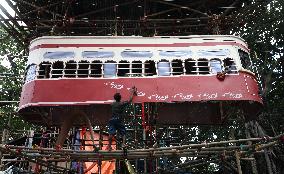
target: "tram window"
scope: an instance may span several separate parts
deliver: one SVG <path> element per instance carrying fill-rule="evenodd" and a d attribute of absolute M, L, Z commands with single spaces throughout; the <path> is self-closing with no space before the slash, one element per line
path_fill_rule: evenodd
<path fill-rule="evenodd" d="M 175 75 L 179 75 L 183 74 L 183 65 L 181 60 L 173 60 L 172 63 L 172 74 Z"/>
<path fill-rule="evenodd" d="M 251 63 L 249 56 L 250 55 L 246 52 L 240 49 L 238 50 L 239 54 L 239 55 L 243 68 L 248 69 L 250 69 Z"/>
<path fill-rule="evenodd" d="M 50 77 L 54 78 L 58 78 L 63 76 L 63 71 L 64 65 L 62 61 L 57 61 L 55 62 L 54 62 L 52 66 L 52 70 L 51 74 L 52 76 Z"/>
<path fill-rule="evenodd" d="M 126 76 L 129 72 L 130 68 L 129 67 L 130 63 L 128 61 L 122 60 L 121 62 L 120 60 L 118 67 L 118 71 L 117 75 L 120 76 Z"/>
<path fill-rule="evenodd" d="M 114 61 L 109 61 L 105 63 L 104 63 L 103 67 L 104 71 L 104 77 L 115 77 L 116 75 L 117 69 L 116 62 Z"/>
<path fill-rule="evenodd" d="M 171 57 L 182 57 L 186 56 L 188 57 L 193 55 L 192 51 L 188 50 L 182 50 L 180 51 L 160 51 L 159 54 L 160 56 Z"/>
<path fill-rule="evenodd" d="M 90 65 L 88 61 L 80 61 L 78 64 L 78 72 L 77 70 L 78 74 L 77 73 L 78 77 L 83 77 L 81 78 L 88 77 L 89 73 L 89 67 Z"/>
<path fill-rule="evenodd" d="M 40 62 L 38 74 L 38 78 L 50 78 L 50 74 L 51 64 L 50 62 L 42 62 L 41 64 Z"/>
<path fill-rule="evenodd" d="M 198 59 L 197 63 L 198 71 L 199 74 L 209 74 L 209 70 L 208 61 L 207 59 Z"/>
<path fill-rule="evenodd" d="M 102 75 L 102 63 L 103 62 L 99 61 L 96 60 L 92 62 L 91 67 L 91 75 L 89 76 L 94 77 L 101 77 Z"/>
<path fill-rule="evenodd" d="M 170 65 L 169 61 L 167 60 L 160 60 L 162 61 L 158 62 L 157 66 L 158 70 L 158 75 L 161 76 L 169 76 L 171 72 Z"/>
<path fill-rule="evenodd" d="M 224 60 L 224 65 L 226 73 L 231 74 L 236 74 L 237 72 L 237 68 L 235 63 L 233 59 L 231 58 L 227 58 L 225 59 Z"/>
<path fill-rule="evenodd" d="M 142 76 L 142 62 L 140 61 L 133 61 L 132 64 L 132 69 L 131 67 L 132 71 L 133 76 Z"/>
<path fill-rule="evenodd" d="M 68 77 L 73 78 L 71 77 L 76 77 L 77 67 L 77 63 L 74 61 L 68 61 L 67 63 L 66 61 L 65 68 L 64 77 Z"/>
<path fill-rule="evenodd" d="M 210 62 L 211 73 L 214 74 L 216 74 L 222 72 L 222 63 L 220 59 L 211 59 Z"/>
<path fill-rule="evenodd" d="M 153 53 L 149 51 L 123 51 L 122 53 L 121 51 L 121 56 L 127 58 L 133 58 L 137 57 L 142 58 L 151 58 L 153 55 Z"/>
<path fill-rule="evenodd" d="M 114 52 L 110 51 L 86 51 L 82 52 L 82 57 L 85 58 L 110 58 L 114 57 Z"/>
<path fill-rule="evenodd" d="M 55 51 L 57 52 L 47 52 L 43 55 L 44 59 L 60 59 L 69 58 L 73 58 L 75 57 L 75 53 L 73 52 L 59 51 Z"/>
<path fill-rule="evenodd" d="M 145 76 L 151 76 L 156 75 L 156 69 L 155 62 L 151 60 L 146 60 L 144 64 L 145 64 Z"/>
<path fill-rule="evenodd" d="M 37 68 L 35 64 L 32 64 L 28 66 L 26 76 L 25 82 L 28 82 L 34 80 L 36 77 L 36 68 Z"/>
<path fill-rule="evenodd" d="M 196 74 L 196 69 L 197 71 L 196 66 L 196 61 L 192 59 L 189 59 L 185 60 L 185 70 L 186 72 L 184 73 L 189 74 Z"/>
<path fill-rule="evenodd" d="M 228 49 L 212 49 L 208 50 L 199 50 L 198 49 L 197 54 L 199 57 L 210 56 L 229 56 L 230 54 L 230 50 Z"/>

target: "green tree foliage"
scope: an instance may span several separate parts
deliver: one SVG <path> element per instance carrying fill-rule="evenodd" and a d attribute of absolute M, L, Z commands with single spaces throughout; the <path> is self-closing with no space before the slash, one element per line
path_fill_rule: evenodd
<path fill-rule="evenodd" d="M 0 108 L 0 129 L 1 133 L 4 128 L 9 129 L 11 133 L 17 132 L 13 130 L 24 129 L 29 129 L 30 125 L 17 116 L 18 103 L 16 102 L 20 100 L 20 96 L 23 79 L 23 75 L 25 70 L 25 64 L 26 60 L 24 57 L 24 49 L 14 40 L 12 36 L 8 35 L 4 30 L 0 28 L 0 40 L 1 38 L 0 46 L 0 58 L 1 62 L 0 67 L 0 101 L 10 101 L 6 104 L 2 102 L 2 106 Z"/>
<path fill-rule="evenodd" d="M 264 111 L 260 118 L 260 122 L 266 129 L 270 135 L 278 134 L 283 131 L 284 117 L 284 94 L 283 90 L 284 80 L 284 32 L 284 1 L 280 0 L 275 0 L 271 1 L 253 1 L 245 6 L 241 12 L 239 12 L 238 19 L 239 23 L 232 30 L 246 40 L 251 50 L 251 58 L 263 89 L 262 94 L 265 105 Z"/>

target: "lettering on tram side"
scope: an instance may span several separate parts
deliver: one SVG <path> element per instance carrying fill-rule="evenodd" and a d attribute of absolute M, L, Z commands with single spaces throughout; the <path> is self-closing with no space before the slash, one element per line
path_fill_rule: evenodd
<path fill-rule="evenodd" d="M 107 85 L 105 86 L 109 86 L 114 89 L 119 89 L 117 90 L 123 89 L 124 85 L 117 84 L 114 82 L 107 82 L 103 84 Z"/>
<path fill-rule="evenodd" d="M 153 94 L 153 95 L 148 96 L 148 99 L 152 99 L 152 97 L 157 100 L 162 101 L 164 101 L 168 99 L 170 97 L 168 95 L 162 96 L 161 96 L 157 94 Z"/>
<path fill-rule="evenodd" d="M 189 100 L 194 96 L 192 94 L 188 94 L 178 93 L 173 96 L 171 97 L 175 99 L 178 98 L 179 98 L 183 100 Z"/>
<path fill-rule="evenodd" d="M 197 97 L 201 100 L 208 100 L 217 99 L 218 97 L 218 95 L 227 98 L 238 99 L 243 97 L 244 96 L 240 93 L 227 92 L 222 94 L 214 93 L 208 93 L 204 92 L 206 93 L 201 93 L 197 95 L 196 96 L 191 93 L 190 94 L 178 93 L 174 94 L 176 95 L 170 96 L 171 101 L 172 100 L 177 100 L 175 99 L 186 100 L 190 100 L 193 98 Z M 160 95 L 156 94 L 148 95 L 145 92 L 137 90 L 137 96 L 143 97 L 147 95 L 148 100 L 149 99 L 153 99 L 157 101 L 165 101 L 169 99 L 169 95 Z M 115 83 L 116 82 L 105 82 L 104 85 L 114 89 L 120 90 L 124 88 L 124 85 Z M 129 90 L 132 88 L 127 88 L 125 89 Z"/>
<path fill-rule="evenodd" d="M 210 100 L 208 99 L 215 99 L 219 96 L 218 95 L 217 93 L 208 94 L 210 93 L 205 93 L 197 95 L 199 98 Z"/>
<path fill-rule="evenodd" d="M 236 93 L 228 92 L 226 94 L 225 92 L 222 96 L 224 97 L 235 98 L 242 98 L 242 94 L 240 93 Z"/>

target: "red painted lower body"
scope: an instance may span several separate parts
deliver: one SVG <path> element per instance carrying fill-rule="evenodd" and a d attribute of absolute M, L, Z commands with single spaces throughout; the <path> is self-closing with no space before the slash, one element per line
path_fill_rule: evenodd
<path fill-rule="evenodd" d="M 128 100 L 130 88 L 134 86 L 137 88 L 138 96 L 134 97 L 133 103 L 158 103 L 158 118 L 157 122 L 163 124 L 201 124 L 212 124 L 222 122 L 222 117 L 225 117 L 224 110 L 231 106 L 236 106 L 245 111 L 249 115 L 255 115 L 259 112 L 262 105 L 262 101 L 258 93 L 258 87 L 255 78 L 251 75 L 242 71 L 236 75 L 226 75 L 224 81 L 220 81 L 214 75 L 196 76 L 147 77 L 105 79 L 101 78 L 87 79 L 43 79 L 31 81 L 23 86 L 19 112 L 28 120 L 32 122 L 44 123 L 42 115 L 46 115 L 49 124 L 59 124 L 61 119 L 67 117 L 66 110 L 73 110 L 71 108 L 78 108 L 86 111 L 94 121 L 105 124 L 110 116 L 110 104 L 113 100 L 113 96 L 116 92 L 120 92 L 122 96 L 122 100 Z M 32 112 L 32 108 L 41 108 L 37 110 L 41 112 L 41 116 Z M 54 112 L 52 116 L 48 114 Z"/>

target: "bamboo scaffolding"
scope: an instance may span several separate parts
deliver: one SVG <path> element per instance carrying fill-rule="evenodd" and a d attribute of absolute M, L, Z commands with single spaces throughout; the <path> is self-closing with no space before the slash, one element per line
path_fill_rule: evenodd
<path fill-rule="evenodd" d="M 142 149 L 128 150 L 128 153 L 137 152 L 148 152 L 161 151 L 170 150 L 174 149 L 175 152 L 179 152 L 181 150 L 192 148 L 198 148 L 194 150 L 208 150 L 209 146 L 212 150 L 219 150 L 234 149 L 247 148 L 253 146 L 251 145 L 234 146 L 222 147 L 211 147 L 222 144 L 236 143 L 240 143 L 248 141 L 261 141 L 265 139 L 261 138 L 250 138 L 248 139 L 230 140 L 226 141 L 214 142 L 209 143 L 193 144 L 178 146 L 166 147 Z M 69 149 L 63 149 L 43 148 L 34 148 L 22 146 L 7 146 L 5 146 L 10 148 L 8 149 L 20 149 L 31 150 L 35 150 L 37 151 L 32 151 L 30 152 L 43 151 L 55 152 L 74 153 L 72 152 L 81 153 L 90 153 L 90 151 L 80 150 L 76 151 Z M 273 141 L 272 143 L 269 143 L 264 146 L 258 146 L 260 150 L 277 144 L 277 141 Z M 278 139 L 283 136 L 284 136 L 284 134 L 280 134 L 280 135 L 274 137 L 270 137 L 268 138 L 270 141 Z M 124 150 L 115 150 L 110 152 L 114 153 L 118 153 L 122 154 Z M 109 151 L 101 150 L 97 152 L 100 153 L 109 153 Z M 0 146 L 5 147 L 2 143 Z"/>
<path fill-rule="evenodd" d="M 21 153 L 17 153 L 17 152 L 10 149 L 4 148 L 0 146 L 0 150 L 5 152 L 9 152 L 12 155 L 16 156 L 21 157 L 29 161 L 30 162 L 38 164 L 49 168 L 59 172 L 68 171 L 70 170 L 59 166 L 58 166 L 48 163 L 45 161 L 39 158 L 36 158 L 25 155 Z"/>
<path fill-rule="evenodd" d="M 84 159 L 108 160 L 113 159 L 124 159 L 149 158 L 149 159 L 153 158 L 157 158 L 165 156 L 173 156 L 180 157 L 185 156 L 208 155 L 219 154 L 223 154 L 225 149 L 227 155 L 232 155 L 237 149 L 240 154 L 247 154 L 252 147 L 254 151 L 258 151 L 272 146 L 277 145 L 277 141 L 274 141 L 266 144 L 249 145 L 245 145 L 241 147 L 240 146 L 218 147 L 209 147 L 198 149 L 176 149 L 176 146 L 171 149 L 156 148 L 155 150 L 143 149 L 129 150 L 127 156 L 125 156 L 123 150 L 116 150 L 112 151 L 100 150 L 96 152 L 94 151 L 75 151 L 64 149 L 59 149 L 59 150 L 47 148 L 38 148 L 34 149 L 30 148 L 13 146 L 0 146 L 0 151 L 9 151 L 15 155 L 20 154 L 25 154 L 30 157 L 46 157 L 55 158 L 64 156 L 68 157 L 66 159 L 71 159 L 80 161 Z M 247 148 L 247 151 L 243 150 Z"/>
<path fill-rule="evenodd" d="M 275 137 L 265 138 L 254 138 L 234 140 L 216 142 L 196 144 L 191 144 L 178 146 L 142 149 L 131 149 L 127 151 L 127 155 L 124 155 L 124 150 L 119 150 L 107 151 L 105 150 L 91 151 L 64 149 L 42 148 L 33 148 L 21 146 L 14 146 L 0 145 L 0 151 L 7 154 L 8 153 L 12 156 L 19 157 L 16 159 L 5 160 L 1 162 L 24 162 L 29 161 L 49 168 L 59 172 L 67 171 L 68 169 L 51 164 L 53 162 L 71 162 L 75 161 L 82 162 L 92 162 L 103 161 L 124 160 L 151 159 L 156 159 L 167 156 L 168 157 L 193 157 L 204 158 L 201 160 L 193 160 L 188 163 L 178 165 L 176 170 L 180 170 L 182 168 L 189 168 L 214 162 L 220 162 L 222 154 L 226 156 L 226 159 L 231 158 L 235 155 L 240 160 L 252 160 L 245 156 L 246 154 L 259 153 L 267 148 L 278 145 L 278 139 L 284 135 L 282 134 Z M 246 142 L 249 141 L 254 142 L 254 144 L 246 145 L 240 145 L 228 146 L 232 143 L 239 143 Z M 134 171 L 133 167 L 131 170 Z"/>

